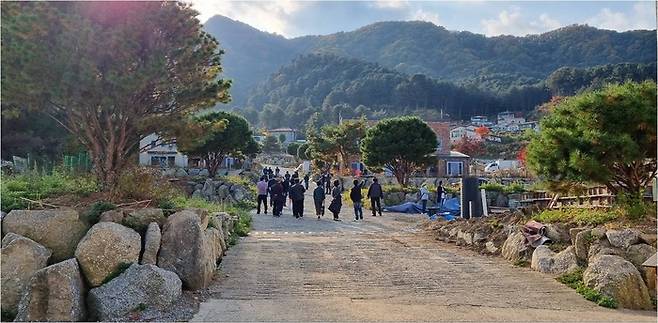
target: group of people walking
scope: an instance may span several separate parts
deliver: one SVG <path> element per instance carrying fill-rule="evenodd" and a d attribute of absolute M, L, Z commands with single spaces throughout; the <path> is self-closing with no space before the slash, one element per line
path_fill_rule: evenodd
<path fill-rule="evenodd" d="M 289 198 L 291 202 L 294 218 L 303 218 L 304 196 L 309 187 L 309 174 L 304 175 L 303 184 L 296 171 L 291 175 L 287 170 L 284 176 L 279 176 L 280 171 L 278 166 L 273 172 L 271 168 L 265 168 L 257 185 L 257 214 L 260 214 L 262 209 L 266 215 L 268 211 L 268 195 L 269 197 L 269 205 L 272 209 L 273 216 L 280 218 L 283 208 Z M 332 180 L 332 174 L 326 173 L 319 177 L 313 192 L 313 200 L 317 218 L 320 219 L 325 214 L 325 202 L 329 194 L 331 199 L 327 208 L 333 215 L 333 220 L 341 221 L 339 215 L 342 208 L 342 195 L 343 189 L 339 180 Z M 371 204 L 372 216 L 382 216 L 381 200 L 383 196 L 383 189 L 375 177 L 372 183 L 368 189 L 367 196 Z M 354 179 L 354 186 L 350 191 L 350 199 L 354 205 L 355 221 L 363 220 L 363 197 L 361 192 L 364 182 Z"/>
<path fill-rule="evenodd" d="M 280 217 L 288 199 L 292 205 L 293 216 L 299 219 L 303 218 L 304 202 L 304 194 L 309 188 L 309 174 L 306 174 L 301 180 L 297 171 L 291 175 L 287 170 L 282 177 L 278 166 L 273 172 L 271 168 L 265 168 L 257 185 L 257 214 L 261 214 L 261 204 L 266 215 L 268 208 L 268 195 L 270 199 L 269 203 L 274 217 Z M 312 194 L 316 215 L 319 220 L 324 215 L 326 196 L 330 195 L 331 200 L 327 208 L 333 215 L 333 220 L 341 221 L 339 215 L 342 208 L 342 197 L 343 189 L 339 180 L 332 180 L 332 173 L 326 173 L 321 175 Z M 373 178 L 373 182 L 367 190 L 366 198 L 370 200 L 372 216 L 382 216 L 382 208 L 383 190 L 377 178 Z M 363 220 L 363 198 L 362 189 L 366 182 L 355 179 L 349 193 L 349 197 L 353 204 L 355 217 L 354 221 Z M 425 212 L 430 195 L 427 185 L 423 184 L 418 194 L 418 198 L 421 203 L 422 211 Z M 443 205 L 445 189 L 440 181 L 437 190 L 437 205 Z"/>

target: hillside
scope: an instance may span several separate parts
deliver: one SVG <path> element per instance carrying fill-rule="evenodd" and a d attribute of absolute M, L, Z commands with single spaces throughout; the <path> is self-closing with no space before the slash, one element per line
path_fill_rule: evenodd
<path fill-rule="evenodd" d="M 325 53 L 354 58 L 367 62 L 377 63 L 383 67 L 410 75 L 422 74 L 437 80 L 457 82 L 468 87 L 477 87 L 490 92 L 506 92 L 516 86 L 533 85 L 544 79 L 561 67 L 584 68 L 607 64 L 628 63 L 651 63 L 656 61 L 656 40 L 654 31 L 641 31 L 617 32 L 579 25 L 569 26 L 542 34 L 519 37 L 510 36 L 488 37 L 468 32 L 454 32 L 427 22 L 412 21 L 375 23 L 350 32 L 343 32 L 321 36 L 308 36 L 290 39 L 260 31 L 243 23 L 216 15 L 205 24 L 205 29 L 219 40 L 222 47 L 226 52 L 223 63 L 227 77 L 234 79 L 232 94 L 234 98 L 233 106 L 244 106 L 249 92 L 273 73 L 299 55 L 311 53 Z"/>
<path fill-rule="evenodd" d="M 264 124 L 271 127 L 297 127 L 308 120 L 312 113 L 316 112 L 320 114 L 320 122 L 336 122 L 340 110 L 342 118 L 352 118 L 364 115 L 370 118 L 409 114 L 420 114 L 429 119 L 451 118 L 458 119 L 467 118 L 474 114 L 492 114 L 508 109 L 520 110 L 527 106 L 533 107 L 549 98 L 548 90 L 543 87 L 525 87 L 514 90 L 513 95 L 494 94 L 475 88 L 462 87 L 450 82 L 438 81 L 421 74 L 409 75 L 383 67 L 379 64 L 330 54 L 307 54 L 294 59 L 292 63 L 283 67 L 264 82 L 249 97 L 247 105 L 250 109 L 248 118 L 253 122 L 257 121 L 252 111 L 264 106 L 260 117 Z M 535 100 L 529 103 L 521 100 Z"/>

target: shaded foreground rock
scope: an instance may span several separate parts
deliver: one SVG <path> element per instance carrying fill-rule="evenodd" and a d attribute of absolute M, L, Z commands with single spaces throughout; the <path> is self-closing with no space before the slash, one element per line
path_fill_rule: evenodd
<path fill-rule="evenodd" d="M 25 285 L 36 271 L 46 267 L 48 259 L 51 255 L 50 250 L 32 240 L 13 233 L 9 233 L 2 239 L 1 260 L 1 267 L 2 271 L 1 282 L 1 308 L 3 312 L 15 313 Z"/>
<path fill-rule="evenodd" d="M 163 210 L 158 208 L 146 208 L 142 209 L 138 209 L 130 212 L 124 217 L 122 224 L 139 232 L 143 233 L 151 222 L 155 222 L 159 224 L 159 225 L 163 225 L 166 219 L 164 215 Z"/>
<path fill-rule="evenodd" d="M 79 214 L 75 210 L 60 209 L 56 210 L 14 210 L 9 213 L 3 221 L 2 229 L 5 234 L 11 232 L 29 238 L 51 250 L 52 254 L 50 261 L 55 262 L 64 260 L 73 257 L 76 246 L 87 230 L 87 225 L 79 218 Z"/>
<path fill-rule="evenodd" d="M 70 259 L 42 269 L 36 272 L 32 277 L 28 283 L 19 304 L 16 321 L 80 321 L 84 320 L 86 316 L 86 312 L 84 299 L 86 290 L 76 259 Z"/>
<path fill-rule="evenodd" d="M 175 272 L 181 279 L 186 288 L 194 290 L 206 287 L 211 280 L 215 270 L 216 256 L 213 245 L 206 236 L 205 231 L 208 221 L 207 216 L 204 221 L 203 217 L 192 211 L 184 210 L 169 216 L 163 228 L 161 246 L 158 258 L 158 267 Z"/>
<path fill-rule="evenodd" d="M 138 262 L 141 248 L 141 238 L 139 234 L 131 229 L 113 222 L 100 222 L 93 226 L 80 242 L 76 250 L 75 255 L 86 278 L 88 283 L 93 287 L 101 285 L 106 278 L 118 269 L 122 263 L 129 263 Z"/>
<path fill-rule="evenodd" d="M 156 265 L 157 261 L 157 255 L 160 248 L 161 240 L 161 231 L 159 226 L 157 222 L 153 222 L 149 224 L 149 225 L 145 234 L 144 243 L 144 248 L 142 256 L 140 263 L 144 265 L 145 264 Z"/>
<path fill-rule="evenodd" d="M 632 263 L 618 256 L 610 255 L 600 255 L 590 259 L 589 267 L 583 272 L 583 280 L 585 285 L 615 299 L 620 307 L 631 309 L 635 309 L 648 310 L 653 308 L 649 293 L 639 272 Z"/>
<path fill-rule="evenodd" d="M 171 304 L 181 296 L 182 282 L 175 273 L 157 267 L 153 265 L 143 265 L 133 264 L 122 274 L 100 287 L 89 290 L 88 305 L 91 319 L 103 321 L 123 321 L 128 320 L 128 315 L 134 311 L 155 308 L 162 309 Z"/>

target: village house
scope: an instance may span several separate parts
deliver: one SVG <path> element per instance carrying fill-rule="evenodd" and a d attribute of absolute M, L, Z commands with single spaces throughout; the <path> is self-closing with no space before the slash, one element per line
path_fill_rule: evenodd
<path fill-rule="evenodd" d="M 164 141 L 161 137 L 154 133 L 153 133 L 140 140 L 139 164 L 146 166 L 155 166 L 163 168 L 182 167 L 188 167 L 188 159 L 187 155 L 181 154 L 177 149 L 175 141 Z"/>
<path fill-rule="evenodd" d="M 460 126 L 450 130 L 450 144 L 454 144 L 460 141 L 464 137 L 471 139 L 477 140 L 481 140 L 480 135 L 475 131 L 476 127 L 474 126 Z"/>
<path fill-rule="evenodd" d="M 268 135 L 274 136 L 278 140 L 282 135 L 286 138 L 285 139 L 282 143 L 285 145 L 296 141 L 297 139 L 297 132 L 295 129 L 289 128 L 278 128 L 274 129 L 271 129 L 266 131 Z"/>

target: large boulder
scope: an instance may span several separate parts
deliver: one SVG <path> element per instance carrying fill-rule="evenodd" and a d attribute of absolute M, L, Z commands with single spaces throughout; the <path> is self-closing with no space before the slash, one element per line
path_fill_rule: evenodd
<path fill-rule="evenodd" d="M 556 223 L 546 224 L 546 235 L 552 242 L 557 243 L 562 243 L 570 241 L 569 232 L 564 224 Z"/>
<path fill-rule="evenodd" d="M 575 253 L 578 259 L 585 261 L 588 259 L 588 252 L 592 240 L 591 229 L 580 230 L 575 236 L 575 239 L 573 244 Z"/>
<path fill-rule="evenodd" d="M 531 264 L 531 268 L 537 271 L 546 273 L 550 273 L 552 270 L 553 257 L 555 254 L 550 248 L 544 245 L 539 245 L 534 251 L 532 255 Z"/>
<path fill-rule="evenodd" d="M 555 274 L 562 274 L 574 271 L 578 268 L 577 258 L 576 257 L 573 246 L 570 246 L 558 253 L 553 252 L 549 247 L 543 245 L 536 248 L 532 255 L 531 268 L 541 272 Z"/>
<path fill-rule="evenodd" d="M 222 217 L 217 215 L 218 214 L 212 214 L 209 218 L 209 222 L 208 227 L 214 228 L 218 230 L 218 233 L 220 237 L 220 244 L 223 254 L 228 248 L 228 247 L 226 235 L 224 232 L 223 222 L 223 218 Z"/>
<path fill-rule="evenodd" d="M 153 265 L 142 265 L 134 264 L 117 277 L 102 286 L 89 290 L 88 305 L 91 319 L 102 321 L 128 321 L 130 313 L 140 308 L 152 308 L 163 309 L 170 305 L 180 297 L 182 292 L 182 282 L 175 273 L 157 267 Z"/>
<path fill-rule="evenodd" d="M 162 209 L 158 208 L 142 208 L 144 209 L 139 209 L 129 212 L 123 220 L 123 225 L 124 225 L 137 231 L 143 233 L 151 222 L 155 222 L 159 224 L 159 225 L 163 225 L 166 219 Z"/>
<path fill-rule="evenodd" d="M 76 259 L 71 259 L 52 265 L 35 272 L 26 286 L 18 307 L 16 321 L 82 321 L 86 318 L 85 295 L 86 291 L 84 282 Z"/>
<path fill-rule="evenodd" d="M 181 279 L 186 288 L 194 290 L 206 287 L 211 280 L 215 270 L 216 255 L 206 237 L 205 232 L 208 220 L 203 221 L 201 216 L 194 212 L 188 210 L 184 210 L 173 214 L 168 217 L 162 231 L 162 239 L 160 251 L 158 257 L 158 266 L 167 270 L 175 272 Z"/>
<path fill-rule="evenodd" d="M 120 210 L 116 209 L 114 210 L 109 210 L 102 213 L 99 219 L 99 222 L 107 222 L 122 223 L 125 217 L 125 214 L 123 210 Z"/>
<path fill-rule="evenodd" d="M 224 252 L 222 245 L 220 241 L 222 237 L 219 230 L 214 228 L 209 228 L 204 232 L 205 236 L 206 243 L 210 245 L 207 247 L 211 250 L 212 254 L 212 258 L 215 259 L 216 264 L 222 259 Z"/>
<path fill-rule="evenodd" d="M 21 297 L 24 286 L 35 272 L 45 267 L 51 254 L 50 250 L 32 240 L 13 233 L 9 233 L 2 239 L 1 260 L 2 275 L 1 276 L 1 308 L 3 312 L 16 313 L 17 307 Z"/>
<path fill-rule="evenodd" d="M 653 308 L 650 296 L 647 288 L 640 274 L 634 265 L 630 262 L 618 256 L 612 255 L 600 255 L 591 259 L 588 267 L 583 274 L 583 280 L 585 285 L 615 299 L 618 305 L 624 308 L 635 309 L 648 310 Z"/>
<path fill-rule="evenodd" d="M 100 222 L 93 226 L 80 242 L 75 252 L 75 255 L 86 278 L 90 286 L 95 287 L 101 285 L 108 277 L 116 272 L 120 268 L 122 264 L 138 262 L 141 249 L 141 238 L 139 234 L 133 230 L 129 228 L 113 222 Z"/>
<path fill-rule="evenodd" d="M 141 264 L 144 265 L 148 264 L 151 265 L 157 265 L 157 255 L 160 248 L 161 240 L 161 231 L 159 226 L 157 222 L 153 222 L 149 224 L 149 225 L 145 234 L 144 243 L 144 248 L 141 259 Z"/>
<path fill-rule="evenodd" d="M 626 249 L 630 246 L 639 242 L 640 240 L 640 232 L 636 230 L 632 229 L 626 229 L 622 230 L 610 230 L 605 233 L 611 245 L 622 249 Z"/>
<path fill-rule="evenodd" d="M 524 260 L 528 258 L 528 248 L 525 243 L 525 238 L 521 232 L 515 232 L 510 234 L 504 243 L 501 250 L 501 255 L 506 259 L 510 261 L 515 262 L 520 260 Z"/>
<path fill-rule="evenodd" d="M 573 246 L 570 246 L 553 256 L 553 262 L 551 272 L 555 274 L 564 274 L 573 271 L 579 267 L 576 255 Z"/>
<path fill-rule="evenodd" d="M 2 229 L 4 234 L 11 232 L 29 238 L 51 250 L 52 254 L 50 261 L 52 263 L 64 260 L 73 257 L 77 244 L 85 234 L 88 228 L 86 224 L 80 219 L 78 212 L 70 209 L 58 209 L 56 210 L 13 210 L 6 216 L 3 222 Z"/>
<path fill-rule="evenodd" d="M 653 255 L 656 254 L 656 249 L 648 244 L 636 244 L 630 246 L 626 251 L 626 255 L 625 259 L 629 260 L 632 263 L 639 269 L 643 268 L 642 264 Z"/>

